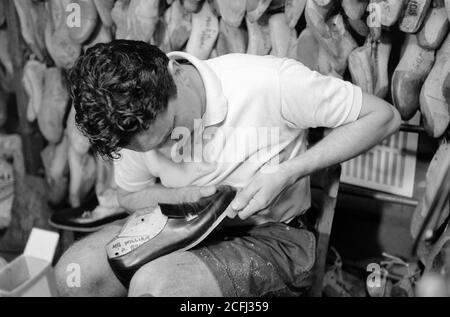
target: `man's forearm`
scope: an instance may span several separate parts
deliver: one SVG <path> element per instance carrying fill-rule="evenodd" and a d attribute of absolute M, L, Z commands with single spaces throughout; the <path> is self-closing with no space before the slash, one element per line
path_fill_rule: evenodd
<path fill-rule="evenodd" d="M 130 211 L 135 211 L 154 206 L 156 207 L 159 203 L 171 203 L 173 197 L 177 196 L 177 189 L 167 188 L 159 184 L 155 184 L 150 186 L 143 190 L 138 192 L 126 192 L 122 190 L 119 190 L 119 201 L 122 207 Z"/>
<path fill-rule="evenodd" d="M 137 211 L 146 208 L 156 207 L 159 204 L 177 204 L 198 201 L 200 198 L 209 196 L 215 193 L 216 187 L 214 186 L 198 187 L 168 188 L 158 184 L 150 186 L 143 190 L 138 192 L 129 192 L 119 189 L 118 198 L 119 196 L 119 202 L 122 207 L 131 212 Z"/>
<path fill-rule="evenodd" d="M 283 170 L 296 179 L 303 177 L 322 169 L 348 160 L 366 151 L 376 145 L 381 141 L 398 130 L 400 124 L 400 120 L 397 111 L 386 103 L 379 106 L 388 107 L 386 111 L 377 111 L 371 112 L 359 118 L 357 121 L 335 129 L 323 139 L 310 149 L 296 158 L 282 164 Z"/>

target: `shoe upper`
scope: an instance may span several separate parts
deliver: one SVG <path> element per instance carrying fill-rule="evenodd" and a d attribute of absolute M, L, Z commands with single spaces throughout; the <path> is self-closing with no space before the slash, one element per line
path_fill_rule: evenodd
<path fill-rule="evenodd" d="M 157 258 L 173 252 L 191 248 L 199 243 L 218 225 L 229 205 L 235 196 L 236 192 L 231 186 L 221 186 L 214 195 L 200 199 L 198 202 L 175 205 L 159 205 L 164 220 L 161 227 L 150 222 L 145 225 L 148 229 L 145 234 L 143 229 L 134 230 L 125 224 L 128 232 L 140 232 L 136 235 L 131 234 L 128 236 L 124 230 L 106 246 L 109 262 L 113 270 L 120 281 L 127 285 L 134 273 L 143 265 Z M 146 223 L 145 216 L 136 215 L 142 219 L 142 223 Z M 134 217 L 129 220 L 135 222 L 138 227 L 139 223 Z"/>

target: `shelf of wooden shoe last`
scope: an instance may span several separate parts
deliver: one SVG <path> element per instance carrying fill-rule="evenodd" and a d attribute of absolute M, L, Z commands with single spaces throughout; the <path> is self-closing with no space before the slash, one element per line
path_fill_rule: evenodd
<path fill-rule="evenodd" d="M 348 184 L 341 183 L 340 186 L 339 193 L 345 194 L 352 195 L 375 200 L 385 202 L 397 204 L 414 207 L 418 205 L 418 201 L 412 198 L 391 194 L 375 190 L 360 187 Z M 426 132 L 423 126 L 417 125 L 406 124 L 402 124 L 400 131 L 404 132 L 413 133 L 425 134 Z"/>
<path fill-rule="evenodd" d="M 27 119 L 28 97 L 22 84 L 23 68 L 28 55 L 30 54 L 29 50 L 21 36 L 20 23 L 13 1 L 5 1 L 6 21 L 8 28 L 9 52 L 12 59 L 14 70 L 14 75 L 11 81 L 11 91 L 16 97 L 18 121 L 16 130 L 21 136 L 23 152 L 24 152 L 25 166 L 27 174 L 38 175 L 42 169 L 42 164 L 40 154 L 44 146 L 44 140 L 38 129 L 36 124 L 31 124 Z"/>

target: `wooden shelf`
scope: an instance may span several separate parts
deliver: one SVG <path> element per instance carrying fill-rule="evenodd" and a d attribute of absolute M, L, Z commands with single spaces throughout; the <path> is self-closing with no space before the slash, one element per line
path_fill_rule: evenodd
<path fill-rule="evenodd" d="M 412 133 L 426 133 L 426 132 L 423 126 L 415 125 L 406 124 L 402 124 L 400 128 L 400 131 Z"/>
<path fill-rule="evenodd" d="M 406 197 L 390 194 L 374 190 L 364 188 L 352 185 L 341 183 L 339 191 L 342 194 L 348 194 L 371 199 L 381 201 L 397 204 L 405 205 L 414 207 L 418 205 L 418 201 L 414 199 Z"/>

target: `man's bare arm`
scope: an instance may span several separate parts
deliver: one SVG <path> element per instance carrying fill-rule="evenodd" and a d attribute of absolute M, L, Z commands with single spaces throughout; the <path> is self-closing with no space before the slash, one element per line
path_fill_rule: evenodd
<path fill-rule="evenodd" d="M 201 198 L 213 195 L 216 191 L 216 186 L 196 187 L 193 186 L 181 188 L 167 188 L 159 184 L 155 184 L 150 186 L 143 190 L 138 192 L 129 192 L 122 189 L 118 189 L 118 198 L 120 205 L 128 211 L 133 212 L 149 207 L 153 207 L 160 203 L 169 204 L 176 204 L 188 202 L 193 202 L 197 201 Z"/>
<path fill-rule="evenodd" d="M 260 173 L 255 176 L 247 187 L 243 188 L 237 195 L 232 204 L 233 208 L 238 211 L 241 218 L 245 219 L 268 206 L 281 192 L 285 188 L 300 178 L 307 176 L 319 170 L 350 159 L 373 147 L 382 140 L 398 130 L 401 122 L 399 113 L 393 106 L 381 99 L 368 94 L 364 94 L 362 107 L 359 117 L 355 122 L 336 128 L 313 147 L 297 157 L 281 164 L 275 174 L 268 174 Z"/>
<path fill-rule="evenodd" d="M 292 160 L 285 162 L 284 166 L 287 170 L 298 178 L 309 175 L 314 172 L 322 169 L 348 160 L 370 149 L 384 139 L 399 130 L 401 122 L 400 116 L 397 110 L 388 103 L 381 99 L 372 95 L 367 94 L 363 94 L 363 103 L 360 115 L 356 121 L 334 129 L 330 133 L 314 146 L 303 154 Z"/>

